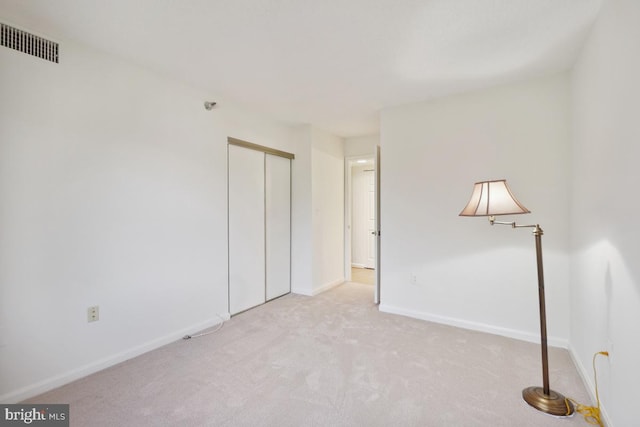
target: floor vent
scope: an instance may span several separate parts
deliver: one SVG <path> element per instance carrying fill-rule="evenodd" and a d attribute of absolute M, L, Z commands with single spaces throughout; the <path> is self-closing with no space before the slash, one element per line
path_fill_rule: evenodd
<path fill-rule="evenodd" d="M 59 44 L 57 43 L 2 23 L 0 23 L 0 44 L 3 46 L 55 63 L 59 63 Z"/>

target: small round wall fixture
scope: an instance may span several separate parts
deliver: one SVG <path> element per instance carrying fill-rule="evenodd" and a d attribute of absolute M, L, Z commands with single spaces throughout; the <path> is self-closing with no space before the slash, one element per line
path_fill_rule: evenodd
<path fill-rule="evenodd" d="M 215 102 L 209 101 L 205 101 L 204 104 L 205 109 L 208 110 L 212 110 L 213 108 L 217 103 Z"/>

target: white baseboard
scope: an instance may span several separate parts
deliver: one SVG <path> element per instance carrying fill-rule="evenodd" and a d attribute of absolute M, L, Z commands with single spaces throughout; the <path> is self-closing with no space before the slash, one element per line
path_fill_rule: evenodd
<path fill-rule="evenodd" d="M 54 376 L 34 384 L 29 385 L 19 389 L 0 396 L 0 403 L 7 404 L 16 403 L 43 393 L 107 368 L 163 346 L 180 339 L 187 334 L 192 334 L 219 324 L 222 317 L 225 321 L 230 319 L 230 313 L 224 313 L 219 316 L 190 326 L 116 354 L 90 363 L 73 370 Z"/>
<path fill-rule="evenodd" d="M 573 347 L 569 346 L 569 353 L 572 360 L 582 380 L 584 385 L 588 392 L 592 402 L 596 403 L 595 387 L 594 383 L 590 375 L 594 375 L 591 369 L 587 369 L 580 361 L 580 360 L 577 356 Z M 600 411 L 601 419 L 606 427 L 613 427 L 613 424 L 607 412 L 605 407 L 601 401 L 600 406 Z"/>
<path fill-rule="evenodd" d="M 460 319 L 454 318 L 418 311 L 391 306 L 384 304 L 380 304 L 379 310 L 387 313 L 396 314 L 442 324 L 448 325 L 471 330 L 494 334 L 529 342 L 540 343 L 540 335 L 518 330 L 506 328 Z M 568 340 L 555 337 L 548 337 L 547 341 L 549 345 L 562 348 L 568 348 Z"/>
<path fill-rule="evenodd" d="M 303 289 L 295 288 L 297 289 L 292 289 L 292 293 L 298 294 L 299 295 L 310 296 L 312 297 L 327 291 L 346 282 L 344 278 L 340 278 L 331 282 L 326 283 L 316 289 Z"/>
<path fill-rule="evenodd" d="M 315 296 L 319 294 L 327 291 L 331 289 L 344 283 L 345 282 L 344 278 L 340 278 L 331 282 L 326 283 L 319 287 L 319 288 L 312 290 L 312 292 L 311 296 Z"/>

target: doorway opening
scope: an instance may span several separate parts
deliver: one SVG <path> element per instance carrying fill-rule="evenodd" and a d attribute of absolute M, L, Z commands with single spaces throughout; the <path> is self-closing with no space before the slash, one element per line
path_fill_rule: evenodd
<path fill-rule="evenodd" d="M 377 171 L 378 160 L 376 155 L 365 156 L 345 157 L 345 280 L 371 285 L 374 296 L 374 303 L 379 303 L 379 231 L 379 203 L 378 193 L 379 181 Z"/>

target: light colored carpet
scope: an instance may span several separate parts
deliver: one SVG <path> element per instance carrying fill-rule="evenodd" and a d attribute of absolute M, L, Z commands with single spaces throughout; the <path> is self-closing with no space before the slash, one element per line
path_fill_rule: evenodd
<path fill-rule="evenodd" d="M 541 382 L 539 345 L 378 312 L 372 302 L 370 285 L 348 283 L 316 297 L 290 295 L 234 317 L 216 334 L 174 343 L 29 400 L 30 403 L 70 403 L 71 426 L 443 426 L 542 427 L 587 425 L 580 416 L 562 419 L 543 414 L 529 407 L 521 398 L 521 389 Z M 550 352 L 551 387 L 582 402 L 587 402 L 587 394 L 565 350 L 553 348 Z"/>

